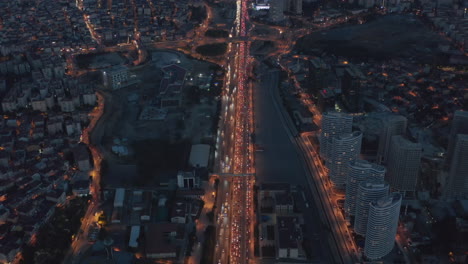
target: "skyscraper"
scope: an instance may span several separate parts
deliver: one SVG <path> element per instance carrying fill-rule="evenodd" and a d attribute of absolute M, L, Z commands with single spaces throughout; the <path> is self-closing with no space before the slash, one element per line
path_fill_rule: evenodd
<path fill-rule="evenodd" d="M 453 118 L 450 131 L 447 151 L 446 158 L 446 163 L 447 165 L 451 165 L 451 160 L 453 156 L 454 152 L 455 145 L 455 141 L 457 134 L 468 134 L 468 111 L 456 111 Z"/>
<path fill-rule="evenodd" d="M 327 87 L 330 83 L 331 69 L 330 65 L 323 60 L 319 57 L 315 57 L 309 60 L 309 83 L 310 81 L 309 89 L 311 93 L 315 95 L 321 90 Z"/>
<path fill-rule="evenodd" d="M 447 187 L 445 189 L 445 197 L 448 199 L 464 199 L 468 198 L 468 134 L 458 134 L 454 141 L 455 141 L 448 179 Z"/>
<path fill-rule="evenodd" d="M 404 193 L 409 192 L 413 192 L 415 189 L 420 166 L 421 155 L 422 153 L 422 148 L 420 144 L 412 142 L 402 136 L 398 135 L 392 137 L 388 158 L 386 181 L 389 183 L 391 188 Z"/>
<path fill-rule="evenodd" d="M 389 185 L 386 183 L 367 181 L 368 182 L 363 182 L 359 185 L 357 194 L 356 203 L 356 212 L 354 224 L 354 228 L 356 233 L 363 236 L 366 236 L 367 228 L 368 224 L 369 208 L 371 202 L 379 199 L 386 196 L 389 191 Z"/>
<path fill-rule="evenodd" d="M 287 4 L 286 0 L 270 0 L 269 19 L 273 22 L 279 22 L 284 20 L 285 18 L 284 11 L 286 10 Z"/>
<path fill-rule="evenodd" d="M 359 184 L 366 181 L 370 181 L 378 183 L 383 183 L 386 170 L 385 167 L 363 160 L 358 159 L 350 162 L 348 166 L 347 178 L 346 191 L 346 196 L 344 205 L 344 209 L 347 215 L 355 215 L 356 209 L 356 201 Z"/>
<path fill-rule="evenodd" d="M 297 15 L 301 15 L 302 13 L 302 0 L 290 0 L 291 2 L 292 10 L 291 10 L 293 13 Z"/>
<path fill-rule="evenodd" d="M 379 137 L 379 142 L 377 156 L 377 163 L 382 164 L 382 163 L 386 164 L 388 156 L 388 152 L 390 147 L 391 141 L 392 136 L 399 135 L 404 135 L 406 130 L 407 124 L 407 119 L 400 115 L 391 115 L 383 120 L 384 125 Z"/>
<path fill-rule="evenodd" d="M 341 83 L 342 95 L 344 104 L 348 111 L 354 113 L 363 111 L 363 98 L 361 88 L 362 90 L 362 84 L 366 79 L 364 75 L 362 74 L 361 70 L 353 65 L 348 65 L 345 69 L 343 77 L 341 79 Z"/>
<path fill-rule="evenodd" d="M 326 164 L 329 169 L 329 175 L 332 182 L 335 187 L 340 188 L 344 187 L 346 183 L 348 164 L 353 161 L 357 159 L 361 149 L 362 137 L 362 132 L 356 131 L 351 133 L 341 134 L 337 136 L 332 138 L 331 148 L 330 153 L 329 162 Z"/>
<path fill-rule="evenodd" d="M 365 241 L 364 252 L 365 256 L 371 260 L 377 260 L 385 256 L 392 251 L 398 226 L 398 222 L 402 198 L 401 194 L 397 193 L 392 193 L 376 201 L 370 203 L 366 237 Z"/>
<path fill-rule="evenodd" d="M 344 113 L 336 112 L 327 112 L 322 115 L 322 128 L 320 136 L 320 155 L 323 159 L 328 160 L 329 155 L 329 151 L 331 148 L 331 139 L 336 136 L 346 133 L 352 133 L 352 124 L 353 120 L 352 116 L 348 115 Z"/>

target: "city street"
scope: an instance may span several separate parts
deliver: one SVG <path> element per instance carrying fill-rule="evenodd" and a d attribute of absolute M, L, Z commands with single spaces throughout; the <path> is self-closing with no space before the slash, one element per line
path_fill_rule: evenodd
<path fill-rule="evenodd" d="M 101 190 L 99 185 L 100 179 L 100 166 L 102 157 L 98 147 L 90 142 L 90 135 L 96 127 L 97 124 L 103 114 L 104 108 L 104 98 L 100 93 L 96 93 L 98 105 L 94 109 L 89 115 L 90 117 L 90 123 L 88 127 L 83 130 L 81 139 L 83 143 L 87 144 L 90 149 L 93 158 L 94 168 L 90 173 L 92 177 L 92 182 L 90 185 L 90 192 L 92 196 L 90 204 L 81 224 L 81 228 L 82 232 L 79 232 L 71 245 L 70 250 L 65 256 L 64 263 L 75 263 L 80 255 L 86 250 L 89 245 L 87 240 L 89 227 L 91 225 L 96 221 L 95 214 L 99 211 L 100 197 Z"/>

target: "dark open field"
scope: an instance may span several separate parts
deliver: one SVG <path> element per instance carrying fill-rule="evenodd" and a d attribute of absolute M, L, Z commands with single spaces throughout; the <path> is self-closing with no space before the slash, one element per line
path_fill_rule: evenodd
<path fill-rule="evenodd" d="M 385 60 L 395 57 L 414 58 L 420 62 L 430 63 L 435 61 L 440 55 L 438 49 L 439 43 L 447 43 L 447 40 L 443 39 L 420 21 L 415 15 L 389 15 L 361 25 L 349 25 L 329 30 L 314 33 L 298 40 L 295 49 L 297 52 L 312 55 L 318 51 L 345 57 L 352 59 L 366 60 L 368 59 Z"/>

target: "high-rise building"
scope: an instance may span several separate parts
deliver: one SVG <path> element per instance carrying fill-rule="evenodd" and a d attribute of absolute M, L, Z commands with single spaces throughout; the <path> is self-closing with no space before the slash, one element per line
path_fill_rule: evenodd
<path fill-rule="evenodd" d="M 379 137 L 379 142 L 377 156 L 377 163 L 382 164 L 386 164 L 387 159 L 392 137 L 396 135 L 404 135 L 406 130 L 407 124 L 407 119 L 400 115 L 390 115 L 383 120 L 384 125 Z"/>
<path fill-rule="evenodd" d="M 328 160 L 329 155 L 329 151 L 331 148 L 331 139 L 336 136 L 346 133 L 351 133 L 352 129 L 353 117 L 344 113 L 336 112 L 327 112 L 322 115 L 322 128 L 320 136 L 320 155 L 323 159 Z"/>
<path fill-rule="evenodd" d="M 420 143 L 414 143 L 400 135 L 392 136 L 391 144 L 388 156 L 386 180 L 392 189 L 401 192 L 406 195 L 406 192 L 414 192 L 416 185 L 419 172 L 422 150 Z"/>
<path fill-rule="evenodd" d="M 330 87 L 327 87 L 320 90 L 317 95 L 317 101 L 316 105 L 318 110 L 322 113 L 328 110 L 334 109 L 335 107 L 335 98 L 336 98 L 334 90 Z"/>
<path fill-rule="evenodd" d="M 334 186 L 338 188 L 342 188 L 345 186 L 346 182 L 348 166 L 349 163 L 357 159 L 360 153 L 361 149 L 362 137 L 362 133 L 358 131 L 354 131 L 356 132 L 341 134 L 332 138 L 331 148 L 330 152 L 329 162 L 327 162 L 327 166 L 329 169 L 329 175 L 332 182 Z"/>
<path fill-rule="evenodd" d="M 455 141 L 448 179 L 448 183 L 445 189 L 445 197 L 448 199 L 468 199 L 468 134 L 458 134 L 454 141 Z"/>
<path fill-rule="evenodd" d="M 371 260 L 378 260 L 385 256 L 392 251 L 395 241 L 395 237 L 397 232 L 399 216 L 402 199 L 401 193 L 392 193 L 376 201 L 371 202 L 369 208 L 369 214 L 367 228 L 367 232 L 365 240 L 364 253 L 367 258 Z"/>
<path fill-rule="evenodd" d="M 302 13 L 302 0 L 290 0 L 291 2 L 291 10 L 294 14 L 299 15 L 303 14 Z"/>
<path fill-rule="evenodd" d="M 331 70 L 331 66 L 319 57 L 316 57 L 309 60 L 309 88 L 311 93 L 315 95 L 321 90 L 326 88 L 330 84 Z"/>
<path fill-rule="evenodd" d="M 362 83 L 365 79 L 365 77 L 362 73 L 360 69 L 359 69 L 353 65 L 349 65 L 345 69 L 343 77 L 341 79 L 341 85 L 343 100 L 344 104 L 348 111 L 354 113 L 363 111 L 363 98 L 361 88 L 362 90 Z"/>
<path fill-rule="evenodd" d="M 389 185 L 386 183 L 367 181 L 362 183 L 358 186 L 358 190 L 356 200 L 356 211 L 354 223 L 354 228 L 356 233 L 365 237 L 367 230 L 370 203 L 384 197 L 388 194 L 389 190 Z"/>
<path fill-rule="evenodd" d="M 287 5 L 287 4 L 286 0 L 270 0 L 269 19 L 273 22 L 279 22 L 285 20 L 285 18 L 284 11 L 286 11 Z"/>
<path fill-rule="evenodd" d="M 468 134 L 468 111 L 456 111 L 453 118 L 450 131 L 447 151 L 446 158 L 446 164 L 449 165 L 451 164 L 451 160 L 454 152 L 456 135 L 459 134 Z"/>
<path fill-rule="evenodd" d="M 383 166 L 372 163 L 365 160 L 358 159 L 350 162 L 348 166 L 345 201 L 344 205 L 344 209 L 347 215 L 355 215 L 356 209 L 356 201 L 359 184 L 363 182 L 370 181 L 378 183 L 383 183 L 386 170 Z"/>

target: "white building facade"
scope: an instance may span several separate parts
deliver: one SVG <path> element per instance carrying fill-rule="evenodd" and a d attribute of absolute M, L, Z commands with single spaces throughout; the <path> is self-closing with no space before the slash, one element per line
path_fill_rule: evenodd
<path fill-rule="evenodd" d="M 361 149 L 362 137 L 362 132 L 357 131 L 347 134 L 342 134 L 336 137 L 332 138 L 331 150 L 330 153 L 329 162 L 326 164 L 329 169 L 329 175 L 332 182 L 335 187 L 340 188 L 344 188 L 346 183 L 348 164 L 353 161 L 357 159 L 360 153 Z"/>
<path fill-rule="evenodd" d="M 375 201 L 387 195 L 389 191 L 389 185 L 385 183 L 378 183 L 368 181 L 360 184 L 358 190 L 356 204 L 356 210 L 354 226 L 355 232 L 356 233 L 363 236 L 366 236 L 367 229 L 368 225 L 369 207 L 371 202 Z"/>
<path fill-rule="evenodd" d="M 378 260 L 390 253 L 394 246 L 397 230 L 402 198 L 401 194 L 397 193 L 393 193 L 378 200 L 370 203 L 367 233 L 365 241 L 364 255 L 371 260 Z"/>
<path fill-rule="evenodd" d="M 320 143 L 320 155 L 323 159 L 327 160 L 328 159 L 331 142 L 332 138 L 337 136 L 341 134 L 352 133 L 352 126 L 353 120 L 352 116 L 343 113 L 337 112 L 327 112 L 322 115 L 322 127 L 320 137 L 319 139 Z"/>
<path fill-rule="evenodd" d="M 347 215 L 355 215 L 356 211 L 356 201 L 359 184 L 366 181 L 370 181 L 383 183 L 386 171 L 385 167 L 363 160 L 358 159 L 349 163 L 348 167 L 348 171 L 346 189 L 346 194 L 345 198 L 344 209 Z"/>

